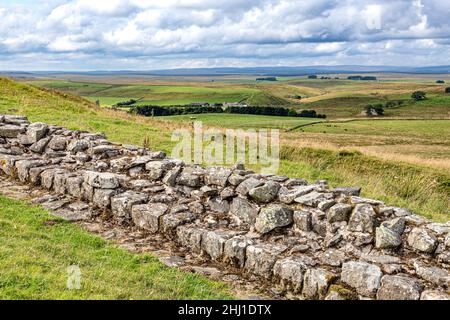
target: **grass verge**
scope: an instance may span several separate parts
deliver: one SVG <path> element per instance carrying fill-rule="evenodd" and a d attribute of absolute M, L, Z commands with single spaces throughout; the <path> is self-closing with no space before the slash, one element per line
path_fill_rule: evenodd
<path fill-rule="evenodd" d="M 182 272 L 174 268 L 167 268 L 154 257 L 148 254 L 133 254 L 109 244 L 100 238 L 89 234 L 76 225 L 52 217 L 40 207 L 32 206 L 25 202 L 13 200 L 0 196 L 0 299 L 232 299 L 225 285 L 218 282 L 211 281 L 199 275 Z M 81 290 L 68 290 L 67 285 L 68 274 L 66 269 L 72 265 L 78 265 L 81 271 Z M 56 224 L 45 224 L 50 220 L 55 220 Z"/>

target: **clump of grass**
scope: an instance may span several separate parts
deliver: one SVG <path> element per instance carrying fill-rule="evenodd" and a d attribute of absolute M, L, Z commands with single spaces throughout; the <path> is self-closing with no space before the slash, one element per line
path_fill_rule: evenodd
<path fill-rule="evenodd" d="M 209 280 L 202 276 L 190 273 L 185 273 L 173 268 L 166 267 L 154 257 L 148 254 L 136 255 L 115 247 L 98 237 L 88 234 L 78 226 L 52 217 L 40 207 L 32 206 L 22 201 L 13 200 L 0 196 L 0 299 L 231 299 L 232 295 L 226 285 Z M 81 290 L 68 290 L 67 285 L 68 273 L 66 268 L 72 265 L 79 266 L 81 273 Z"/>

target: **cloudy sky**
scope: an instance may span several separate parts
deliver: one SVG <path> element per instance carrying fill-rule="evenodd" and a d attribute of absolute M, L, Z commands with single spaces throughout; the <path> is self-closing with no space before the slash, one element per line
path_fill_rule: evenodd
<path fill-rule="evenodd" d="M 281 66 L 330 65 L 404 65 L 413 66 L 450 65 L 450 0 L 444 0 L 276 0 L 47 0 L 24 0 L 14 1 L 0 0 L 0 70 L 107 70 L 130 69 L 142 70 L 170 68 L 230 66 Z"/>

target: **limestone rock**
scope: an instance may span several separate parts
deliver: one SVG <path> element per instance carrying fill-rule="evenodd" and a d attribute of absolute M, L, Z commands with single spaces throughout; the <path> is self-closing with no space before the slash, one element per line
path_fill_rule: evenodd
<path fill-rule="evenodd" d="M 413 265 L 416 271 L 417 275 L 426 280 L 438 286 L 442 286 L 450 289 L 450 273 L 448 270 L 444 269 L 434 266 L 427 266 L 422 263 L 415 261 Z"/>
<path fill-rule="evenodd" d="M 232 231 L 222 231 L 208 231 L 203 234 L 202 243 L 202 249 L 210 256 L 212 260 L 218 260 L 223 257 L 224 249 L 225 242 L 239 233 Z"/>
<path fill-rule="evenodd" d="M 377 248 L 385 249 L 388 248 L 395 248 L 402 244 L 402 240 L 400 234 L 391 229 L 381 225 L 380 227 L 376 228 L 376 238 L 375 243 Z"/>
<path fill-rule="evenodd" d="M 167 235 L 171 236 L 174 231 L 175 231 L 177 227 L 193 221 L 196 217 L 194 214 L 188 211 L 183 212 L 173 213 L 166 214 L 161 217 L 160 226 L 161 230 Z"/>
<path fill-rule="evenodd" d="M 247 200 L 241 197 L 235 197 L 232 202 L 230 208 L 230 213 L 237 217 L 241 222 L 248 224 L 254 224 L 260 208 L 256 205 L 251 203 Z"/>
<path fill-rule="evenodd" d="M 351 261 L 343 264 L 342 268 L 341 279 L 343 282 L 356 289 L 358 293 L 364 296 L 370 297 L 374 297 L 376 292 L 380 286 L 381 282 L 381 278 L 383 275 L 379 267 L 375 265 L 364 262 Z"/>
<path fill-rule="evenodd" d="M 435 290 L 426 290 L 422 292 L 420 299 L 423 300 L 450 300 L 450 294 L 443 292 Z"/>
<path fill-rule="evenodd" d="M 159 232 L 159 225 L 160 217 L 164 215 L 168 210 L 168 206 L 163 203 L 151 203 L 147 204 L 134 205 L 132 208 L 131 214 L 134 224 L 140 228 L 147 230 L 153 233 Z"/>
<path fill-rule="evenodd" d="M 223 213 L 228 213 L 230 209 L 230 206 L 228 201 L 227 200 L 223 200 L 218 197 L 216 197 L 211 199 L 207 202 L 207 203 L 211 210 L 216 212 Z"/>
<path fill-rule="evenodd" d="M 289 208 L 274 204 L 264 208 L 262 208 L 258 216 L 256 217 L 255 226 L 256 231 L 263 234 L 267 233 L 276 228 L 286 226 L 292 223 L 293 219 L 293 210 Z"/>
<path fill-rule="evenodd" d="M 328 222 L 331 223 L 342 221 L 347 221 L 350 213 L 352 210 L 352 206 L 347 204 L 339 203 L 334 205 L 328 210 L 327 217 Z"/>
<path fill-rule="evenodd" d="M 305 273 L 302 293 L 305 298 L 310 299 L 318 299 L 316 298 L 322 299 L 326 296 L 328 289 L 330 285 L 336 277 L 336 275 L 324 269 L 320 268 L 309 268 Z"/>
<path fill-rule="evenodd" d="M 114 216 L 123 219 L 129 219 L 131 216 L 131 212 L 132 206 L 143 203 L 148 201 L 148 194 L 140 193 L 132 191 L 127 191 L 117 195 L 111 198 L 111 210 Z"/>
<path fill-rule="evenodd" d="M 374 225 L 374 221 L 376 214 L 374 210 L 371 205 L 367 204 L 357 204 L 354 209 L 349 221 L 348 228 L 349 231 L 368 233 L 373 233 Z"/>
<path fill-rule="evenodd" d="M 178 242 L 185 248 L 195 253 L 200 253 L 202 249 L 201 246 L 203 235 L 207 230 L 201 228 L 185 226 L 186 225 L 178 226 L 176 230 Z"/>
<path fill-rule="evenodd" d="M 22 126 L 10 125 L 2 125 L 4 126 L 0 126 L 0 137 L 7 138 L 16 138 L 17 136 L 25 131 L 25 128 L 21 127 Z"/>
<path fill-rule="evenodd" d="M 48 125 L 44 123 L 38 122 L 29 125 L 26 133 L 31 143 L 35 143 L 41 139 L 47 134 L 48 130 Z"/>
<path fill-rule="evenodd" d="M 84 175 L 85 182 L 95 188 L 108 189 L 114 189 L 119 187 L 120 183 L 117 175 L 112 173 L 104 172 L 89 171 L 85 171 L 83 177 Z"/>
<path fill-rule="evenodd" d="M 437 239 L 431 232 L 426 229 L 422 228 L 413 228 L 409 234 L 407 239 L 408 241 L 408 245 L 417 250 L 422 252 L 429 253 L 434 252 L 437 246 Z"/>
<path fill-rule="evenodd" d="M 145 168 L 148 172 L 148 175 L 149 179 L 154 180 L 160 179 L 166 171 L 174 167 L 174 163 L 173 162 L 161 160 L 162 161 L 151 161 L 146 163 Z"/>
<path fill-rule="evenodd" d="M 205 183 L 209 185 L 215 185 L 219 186 L 224 187 L 227 185 L 228 178 L 229 178 L 232 172 L 230 169 L 223 168 L 217 167 L 210 167 L 212 168 L 208 168 L 205 177 Z"/>
<path fill-rule="evenodd" d="M 276 182 L 272 181 L 268 181 L 263 185 L 249 190 L 249 196 L 255 200 L 255 201 L 260 202 L 266 203 L 271 201 L 277 197 L 278 191 L 280 188 L 280 184 Z"/>
<path fill-rule="evenodd" d="M 333 198 L 333 194 L 331 193 L 322 193 L 317 191 L 313 191 L 301 196 L 294 199 L 295 202 L 308 206 L 313 207 L 317 207 L 317 205 L 321 202 L 325 200 L 329 200 Z"/>
<path fill-rule="evenodd" d="M 307 266 L 301 258 L 293 257 L 289 257 L 287 258 L 281 259 L 276 262 L 273 269 L 274 276 L 281 281 L 282 286 L 285 288 L 291 288 L 294 293 L 300 292 L 303 282 L 303 277 L 306 270 Z"/>
<path fill-rule="evenodd" d="M 67 151 L 72 152 L 73 154 L 87 150 L 90 146 L 89 142 L 87 140 L 81 139 L 76 139 L 78 140 L 73 140 L 69 143 L 67 147 Z"/>
<path fill-rule="evenodd" d="M 296 227 L 301 230 L 306 232 L 311 231 L 312 227 L 312 221 L 311 214 L 309 211 L 301 210 L 299 211 L 294 211 L 293 216 L 293 220 Z"/>
<path fill-rule="evenodd" d="M 381 281 L 381 286 L 377 293 L 377 300 L 419 300 L 423 287 L 421 283 L 417 280 L 407 276 L 399 275 L 384 275 Z"/>
<path fill-rule="evenodd" d="M 117 190 L 113 189 L 94 189 L 94 193 L 93 195 L 92 202 L 97 206 L 101 208 L 109 208 L 111 204 L 111 198 L 115 195 L 117 194 Z"/>
<path fill-rule="evenodd" d="M 256 275 L 266 278 L 270 278 L 272 275 L 273 267 L 277 259 L 279 259 L 281 253 L 283 253 L 288 247 L 280 245 L 262 244 L 258 245 L 248 245 L 246 252 L 247 258 L 245 264 L 245 269 L 251 272 Z"/>
<path fill-rule="evenodd" d="M 246 255 L 246 249 L 248 246 L 254 244 L 252 240 L 244 236 L 236 236 L 226 241 L 224 247 L 224 260 L 229 263 L 235 265 L 239 267 L 244 267 Z"/>
<path fill-rule="evenodd" d="M 264 183 L 260 180 L 252 177 L 250 177 L 239 184 L 236 190 L 237 193 L 243 196 L 246 196 L 249 192 L 250 190 L 260 186 Z"/>

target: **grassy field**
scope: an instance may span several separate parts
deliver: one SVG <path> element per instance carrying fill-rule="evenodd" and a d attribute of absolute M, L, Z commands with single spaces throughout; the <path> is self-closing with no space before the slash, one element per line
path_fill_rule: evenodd
<path fill-rule="evenodd" d="M 27 81 L 33 85 L 50 89 L 54 89 L 84 97 L 93 102 L 99 100 L 101 105 L 107 107 L 119 102 L 131 99 L 139 100 L 137 105 L 182 105 L 198 102 L 220 103 L 241 101 L 253 105 L 285 105 L 299 110 L 304 109 L 314 109 L 319 113 L 326 114 L 329 119 L 361 117 L 361 112 L 368 104 L 383 103 L 402 100 L 404 104 L 398 107 L 385 109 L 385 116 L 400 118 L 438 119 L 449 118 L 450 106 L 450 94 L 444 94 L 445 84 L 437 84 L 430 78 L 394 78 L 381 75 L 381 81 L 356 81 L 346 80 L 346 74 L 339 79 L 307 79 L 303 77 L 286 77 L 274 82 L 257 82 L 246 78 L 233 80 L 217 78 L 213 81 L 202 77 L 202 81 L 189 78 L 184 81 L 174 78 L 157 78 L 153 82 L 149 79 L 129 78 L 125 83 L 122 78 L 100 79 L 87 77 L 76 81 L 70 80 L 46 79 Z M 418 90 L 427 92 L 427 99 L 419 102 L 411 101 L 411 93 Z M 103 83 L 97 81 L 108 81 Z"/>
<path fill-rule="evenodd" d="M 247 115 L 244 114 L 240 115 L 224 113 L 222 114 L 205 114 L 185 115 L 161 117 L 161 119 L 166 120 L 185 123 L 190 123 L 193 121 L 201 121 L 205 124 L 210 126 L 230 128 L 271 128 L 286 129 L 293 128 L 297 126 L 312 123 L 324 121 L 320 119 L 275 116 Z"/>
<path fill-rule="evenodd" d="M 197 83 L 192 83 L 182 84 L 178 83 L 160 84 L 115 84 L 88 82 L 80 82 L 65 80 L 34 80 L 29 82 L 30 84 L 49 89 L 53 89 L 77 95 L 82 96 L 93 102 L 98 100 L 102 106 L 108 107 L 118 102 L 125 101 L 132 99 L 139 100 L 138 105 L 183 105 L 198 102 L 218 103 L 243 101 L 253 104 L 286 104 L 285 100 L 267 95 L 260 89 L 242 84 L 204 83 L 200 85 Z"/>
<path fill-rule="evenodd" d="M 231 299 L 232 295 L 225 285 L 208 280 L 204 277 L 194 274 L 181 272 L 174 268 L 168 268 L 151 255 L 145 254 L 136 255 L 115 247 L 98 237 L 88 234 L 78 226 L 52 217 L 41 208 L 0 196 L 0 299 Z M 77 265 L 81 272 L 81 288 L 77 290 L 68 290 L 67 285 L 68 274 L 66 269 L 72 265 Z M 46 224 L 51 219 L 54 224 Z"/>

